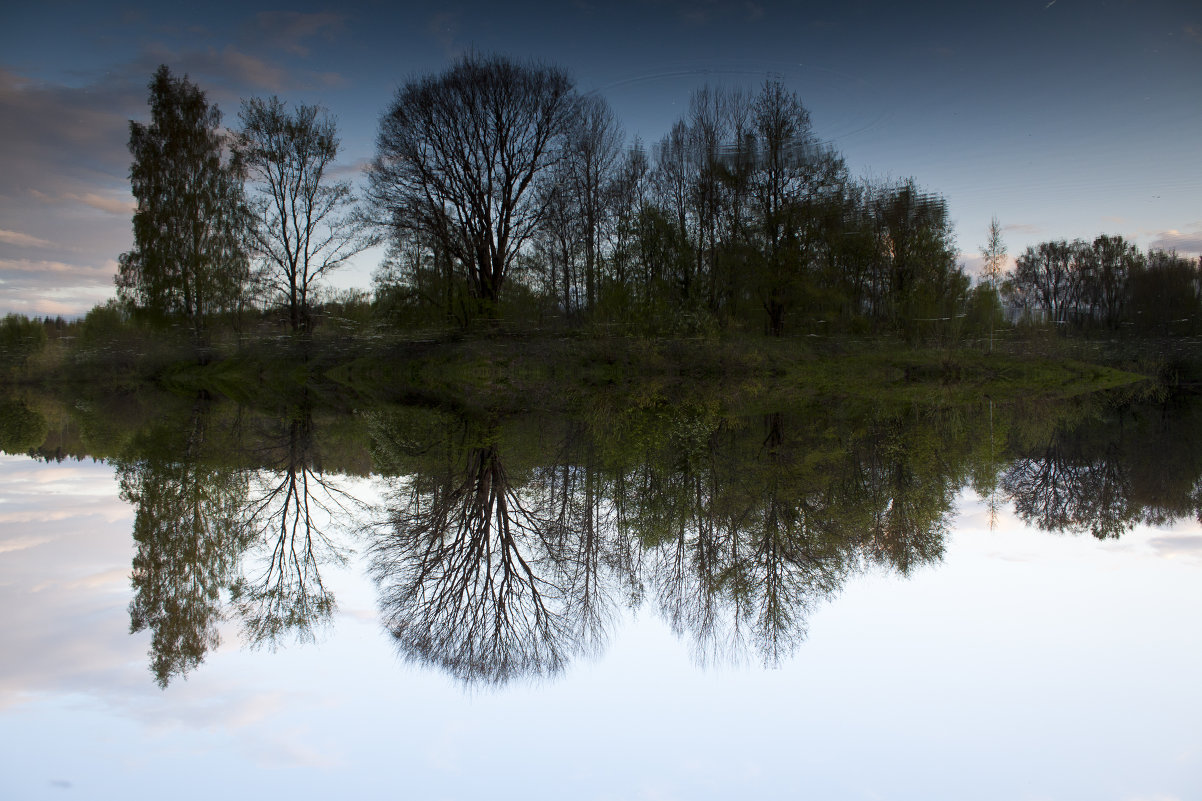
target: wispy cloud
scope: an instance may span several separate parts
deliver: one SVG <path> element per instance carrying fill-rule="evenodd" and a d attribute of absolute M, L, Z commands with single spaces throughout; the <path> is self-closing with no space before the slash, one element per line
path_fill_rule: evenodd
<path fill-rule="evenodd" d="M 426 29 L 428 34 L 442 49 L 447 57 L 452 58 L 459 56 L 462 52 L 464 46 L 457 40 L 460 28 L 460 16 L 458 11 L 444 11 L 433 15 L 427 20 Z"/>
<path fill-rule="evenodd" d="M 266 91 L 280 93 L 291 90 L 342 85 L 345 81 L 341 74 L 299 69 L 289 65 L 251 54 L 231 44 L 220 47 L 176 51 L 159 44 L 147 49 L 147 76 L 154 70 L 151 64 L 166 63 L 175 71 L 187 74 L 206 91 L 217 89 L 229 99 L 245 96 L 247 92 Z"/>
<path fill-rule="evenodd" d="M 50 241 L 19 232 L 0 229 L 0 242 L 23 247 L 46 248 L 55 246 Z"/>
<path fill-rule="evenodd" d="M 127 217 L 131 215 L 136 206 L 135 202 L 128 191 L 114 192 L 103 194 L 99 192 L 76 192 L 66 191 L 53 195 L 34 189 L 29 193 L 40 201 L 50 204 L 58 204 L 68 202 L 81 204 L 106 213 Z"/>
<path fill-rule="evenodd" d="M 1032 224 L 1008 224 L 1002 226 L 1003 232 L 1029 235 L 1040 234 L 1045 230 L 1043 226 Z"/>

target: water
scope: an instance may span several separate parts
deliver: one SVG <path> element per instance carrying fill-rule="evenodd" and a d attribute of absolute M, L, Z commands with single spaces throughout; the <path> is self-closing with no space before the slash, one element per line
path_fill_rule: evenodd
<path fill-rule="evenodd" d="M 96 404 L 53 421 L 41 458 L 0 457 L 0 593 L 4 648 L 0 661 L 0 795 L 7 797 L 283 797 L 778 798 L 1182 799 L 1202 792 L 1202 692 L 1199 688 L 1202 536 L 1197 519 L 1193 402 L 1076 401 L 1017 409 L 796 409 L 745 416 L 709 406 L 596 410 L 583 419 L 471 419 L 395 406 L 342 415 L 318 407 L 280 419 L 219 402 L 162 402 L 153 414 L 104 415 Z M 335 514 L 316 511 L 306 532 L 269 493 L 295 479 Z M 296 573 L 268 570 L 282 521 Z M 491 572 L 448 545 L 457 539 L 489 547 Z M 438 559 L 419 558 L 422 527 L 443 526 Z M 457 522 L 491 509 L 489 534 Z M 505 550 L 522 558 L 511 574 L 502 569 Z M 489 576 L 510 594 L 479 590 Z"/>

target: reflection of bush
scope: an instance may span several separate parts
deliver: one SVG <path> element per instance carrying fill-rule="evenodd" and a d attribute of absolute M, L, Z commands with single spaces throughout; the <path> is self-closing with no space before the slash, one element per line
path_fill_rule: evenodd
<path fill-rule="evenodd" d="M 0 398 L 0 450 L 12 454 L 25 453 L 39 446 L 45 441 L 48 431 L 48 424 L 44 416 L 21 401 L 9 398 Z"/>

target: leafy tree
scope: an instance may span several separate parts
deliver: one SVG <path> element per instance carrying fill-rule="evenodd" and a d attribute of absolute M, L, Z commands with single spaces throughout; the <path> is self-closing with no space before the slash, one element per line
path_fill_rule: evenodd
<path fill-rule="evenodd" d="M 559 145 L 568 130 L 578 104 L 568 76 L 557 68 L 516 63 L 500 56 L 486 57 L 467 55 L 441 75 L 414 80 L 402 87 L 382 119 L 375 159 L 369 171 L 369 194 L 382 215 L 377 221 L 401 239 L 415 235 L 433 240 L 469 278 L 475 297 L 488 315 L 496 315 L 496 304 L 517 255 L 542 220 L 545 210 L 536 187 L 559 158 Z"/>
<path fill-rule="evenodd" d="M 1121 321 L 1128 295 L 1128 283 L 1132 274 L 1139 269 L 1143 259 L 1136 247 L 1119 236 L 1101 235 L 1094 240 L 1085 256 L 1087 265 L 1086 284 L 1083 293 L 1095 317 L 1108 327 L 1117 328 Z"/>
<path fill-rule="evenodd" d="M 1052 323 L 1065 323 L 1070 309 L 1074 308 L 1078 298 L 1081 274 L 1078 242 L 1070 243 L 1064 240 L 1044 242 L 1032 247 L 1028 247 L 1016 261 L 1014 281 L 1021 295 L 1030 298 L 1032 304 L 1046 313 Z"/>
<path fill-rule="evenodd" d="M 240 170 L 236 162 L 223 158 L 224 137 L 220 130 L 221 112 L 208 104 L 204 92 L 185 78 L 173 77 L 166 65 L 159 67 L 150 85 L 151 124 L 131 121 L 129 147 L 133 159 L 130 171 L 131 188 L 137 204 L 133 219 L 134 248 L 121 256 L 116 282 L 121 299 L 151 313 L 152 318 L 183 317 L 196 340 L 203 338 L 208 315 L 232 306 L 247 280 L 248 266 L 243 240 L 246 217 Z"/>
<path fill-rule="evenodd" d="M 335 121 L 318 107 L 302 105 L 290 113 L 277 96 L 265 101 L 258 98 L 243 102 L 240 118 L 242 126 L 235 143 L 235 151 L 257 190 L 251 208 L 255 220 L 249 229 L 251 250 L 263 261 L 262 279 L 266 287 L 287 305 L 292 331 L 306 331 L 311 329 L 310 300 L 312 290 L 319 281 L 371 244 L 359 216 L 354 213 L 355 198 L 350 181 L 332 181 L 329 172 L 339 148 Z"/>
<path fill-rule="evenodd" d="M 48 338 L 45 325 L 36 320 L 31 320 L 22 315 L 9 313 L 0 322 L 0 370 L 18 368 L 25 364 L 30 358 L 44 348 Z"/>

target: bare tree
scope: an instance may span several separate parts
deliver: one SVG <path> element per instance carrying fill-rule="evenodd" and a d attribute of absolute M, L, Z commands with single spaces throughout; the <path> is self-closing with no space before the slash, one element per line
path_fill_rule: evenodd
<path fill-rule="evenodd" d="M 369 171 L 370 196 L 381 216 L 375 221 L 401 236 L 418 231 L 430 237 L 466 272 L 474 293 L 488 314 L 496 315 L 496 303 L 515 258 L 543 218 L 544 206 L 536 184 L 561 157 L 561 145 L 578 103 L 567 74 L 554 67 L 516 63 L 499 56 L 485 57 L 469 54 L 441 75 L 414 80 L 401 87 L 381 123 L 376 157 Z"/>
<path fill-rule="evenodd" d="M 256 218 L 251 228 L 252 249 L 263 261 L 262 280 L 272 292 L 286 301 L 292 330 L 310 330 L 310 292 L 319 281 L 371 244 L 358 215 L 354 212 L 355 196 L 349 181 L 330 181 L 330 170 L 339 148 L 335 121 L 317 106 L 300 105 L 290 114 L 277 96 L 265 101 L 257 98 L 244 102 L 241 111 L 242 130 L 238 134 L 235 149 L 250 179 L 257 185 L 257 199 L 251 204 Z"/>
<path fill-rule="evenodd" d="M 622 133 L 608 104 L 601 97 L 591 96 L 581 100 L 579 114 L 569 132 L 566 151 L 571 194 L 581 227 L 584 262 L 586 304 L 591 308 L 596 304 L 602 248 L 610 216 L 609 194 L 620 152 Z"/>

